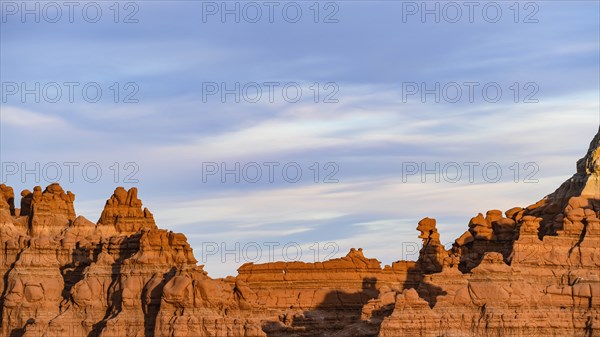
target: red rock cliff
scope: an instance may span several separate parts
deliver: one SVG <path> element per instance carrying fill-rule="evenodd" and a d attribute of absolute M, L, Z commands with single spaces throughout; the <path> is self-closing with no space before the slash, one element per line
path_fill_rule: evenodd
<path fill-rule="evenodd" d="M 76 215 L 73 206 L 76 195 L 64 191 L 58 184 L 22 191 L 21 208 L 15 208 L 14 189 L 0 184 L 0 283 L 1 337 L 151 337 L 277 337 L 347 336 L 351 337 L 450 336 L 600 336 L 600 130 L 583 159 L 577 161 L 577 172 L 553 193 L 528 207 L 515 207 L 507 211 L 491 210 L 470 219 L 465 231 L 448 251 L 440 242 L 435 219 L 425 218 L 416 225 L 424 244 L 416 261 L 399 261 L 383 268 L 379 261 L 365 257 L 362 249 L 353 249 L 344 257 L 319 263 L 287 262 L 242 265 L 236 278 L 213 279 L 198 265 L 185 236 L 158 228 L 150 211 L 143 208 L 135 187 L 127 191 L 119 186 L 108 200 L 98 224 Z"/>

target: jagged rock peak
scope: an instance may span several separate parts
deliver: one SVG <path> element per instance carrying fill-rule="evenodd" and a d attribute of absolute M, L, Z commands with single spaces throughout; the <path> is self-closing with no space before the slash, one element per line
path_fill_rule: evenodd
<path fill-rule="evenodd" d="M 436 219 L 426 217 L 419 221 L 417 229 L 420 233 L 419 238 L 423 239 L 424 243 L 431 241 L 439 243 L 439 234 L 437 230 L 436 223 Z"/>
<path fill-rule="evenodd" d="M 6 209 L 10 211 L 11 215 L 14 215 L 14 192 L 13 188 L 8 186 L 4 184 L 0 184 L 0 209 Z"/>
<path fill-rule="evenodd" d="M 132 188 L 127 191 L 122 187 L 117 187 L 112 195 L 107 201 L 98 223 L 100 225 L 114 226 L 119 233 L 131 234 L 145 228 L 154 229 L 157 227 L 152 214 L 147 208 L 142 209 L 142 202 L 138 197 L 138 192 L 137 188 Z"/>
<path fill-rule="evenodd" d="M 598 132 L 595 136 L 591 142 L 588 150 L 585 156 L 577 162 L 577 172 L 581 174 L 600 174 L 600 126 Z"/>
<path fill-rule="evenodd" d="M 39 186 L 35 186 L 33 192 L 24 189 L 21 194 L 22 198 L 21 203 L 20 215 L 25 216 L 29 216 L 29 226 L 28 230 L 29 234 L 33 236 L 48 235 L 52 236 L 59 233 L 76 219 L 76 215 L 74 205 L 75 196 L 71 191 L 66 192 L 58 183 L 54 183 L 47 186 L 44 190 Z"/>

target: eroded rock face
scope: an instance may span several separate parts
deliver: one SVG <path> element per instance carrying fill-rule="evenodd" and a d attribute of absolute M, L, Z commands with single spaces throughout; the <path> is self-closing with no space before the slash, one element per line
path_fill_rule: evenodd
<path fill-rule="evenodd" d="M 277 337 L 344 337 L 457 336 L 600 336 L 600 146 L 600 131 L 586 155 L 577 165 L 577 173 L 550 195 L 528 207 L 515 207 L 506 211 L 494 210 L 473 217 L 449 250 L 441 244 L 435 219 L 425 218 L 417 224 L 423 244 L 417 261 L 398 261 L 382 268 L 379 261 L 366 257 L 361 249 L 353 249 L 344 257 L 316 263 L 282 262 L 241 265 L 235 278 L 213 279 L 199 266 L 184 235 L 157 228 L 151 213 L 143 208 L 136 189 L 117 188 L 108 201 L 97 224 L 73 212 L 74 195 L 54 183 L 43 190 L 39 187 L 21 192 L 21 209 L 15 208 L 13 188 L 0 184 L 0 260 L 1 314 L 0 337 Z"/>
<path fill-rule="evenodd" d="M 14 210 L 12 189 L 4 185 L 0 187 L 0 208 L 2 219 L 0 226 L 0 270 L 4 276 L 0 281 L 2 289 L 0 337 L 41 337 L 85 336 L 108 337 L 187 336 L 228 336 L 265 337 L 260 318 L 252 314 L 258 296 L 241 280 L 213 280 L 198 266 L 185 235 L 156 228 L 151 212 L 143 208 L 136 189 L 117 188 L 107 203 L 100 220 L 95 224 L 81 216 L 76 217 L 73 207 L 74 195 L 63 190 L 58 184 L 52 184 L 42 192 L 41 187 L 23 191 L 21 203 L 23 211 L 19 216 Z"/>

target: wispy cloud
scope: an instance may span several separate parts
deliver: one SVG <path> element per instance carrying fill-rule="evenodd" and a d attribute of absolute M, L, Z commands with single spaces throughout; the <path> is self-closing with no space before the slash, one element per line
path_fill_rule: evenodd
<path fill-rule="evenodd" d="M 64 120 L 55 116 L 50 116 L 35 112 L 20 108 L 8 106 L 9 107 L 3 107 L 0 113 L 0 118 L 1 122 L 4 127 L 13 127 L 30 130 L 37 130 L 37 131 L 45 129 L 49 130 L 64 129 L 69 127 L 69 124 Z"/>

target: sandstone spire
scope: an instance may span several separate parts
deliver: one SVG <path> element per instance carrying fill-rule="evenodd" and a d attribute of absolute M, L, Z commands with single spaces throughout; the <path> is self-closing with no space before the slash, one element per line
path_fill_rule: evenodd
<path fill-rule="evenodd" d="M 145 228 L 152 229 L 157 228 L 152 213 L 146 208 L 142 209 L 142 202 L 137 196 L 138 193 L 137 188 L 132 188 L 128 191 L 122 187 L 118 187 L 107 201 L 104 209 L 98 222 L 99 225 L 110 226 L 114 226 L 119 233 L 130 234 L 134 233 L 141 229 Z"/>
<path fill-rule="evenodd" d="M 577 162 L 577 174 L 584 176 L 583 187 L 580 195 L 586 198 L 600 200 L 600 129 L 590 144 L 587 154 Z"/>

